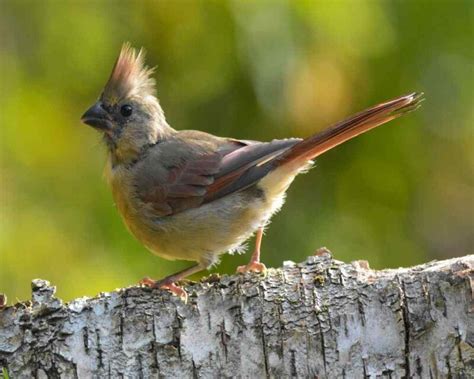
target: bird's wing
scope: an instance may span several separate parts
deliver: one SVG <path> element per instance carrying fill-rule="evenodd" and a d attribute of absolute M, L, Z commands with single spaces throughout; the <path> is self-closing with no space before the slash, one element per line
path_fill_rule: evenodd
<path fill-rule="evenodd" d="M 268 165 L 263 164 L 278 156 L 300 141 L 299 139 L 289 139 L 285 140 L 275 140 L 267 143 L 248 141 L 229 140 L 211 152 L 188 149 L 188 147 L 179 144 L 167 148 L 173 151 L 183 151 L 177 162 L 167 163 L 166 158 L 167 154 L 157 155 L 146 169 L 138 171 L 136 185 L 138 197 L 153 208 L 158 216 L 165 216 L 172 215 L 208 202 L 216 200 L 231 193 L 245 189 L 255 183 L 269 172 Z"/>
<path fill-rule="evenodd" d="M 266 143 L 225 139 L 194 131 L 180 132 L 182 139 L 177 138 L 158 150 L 162 153 L 151 159 L 151 165 L 145 168 L 139 176 L 136 185 L 139 197 L 146 203 L 150 203 L 157 214 L 161 216 L 170 215 L 216 200 L 231 193 L 242 190 L 256 183 L 276 167 L 289 164 L 298 167 L 334 147 L 354 137 L 417 108 L 423 99 L 422 94 L 414 93 L 372 107 L 304 140 L 297 139 L 277 140 Z"/>

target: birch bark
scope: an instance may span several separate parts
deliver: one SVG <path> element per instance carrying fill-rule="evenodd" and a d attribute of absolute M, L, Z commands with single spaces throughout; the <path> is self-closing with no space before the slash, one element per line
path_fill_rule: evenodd
<path fill-rule="evenodd" d="M 374 271 L 364 262 L 342 263 L 325 254 L 309 257 L 303 264 L 285 262 L 282 268 L 269 270 L 266 277 L 253 274 L 226 276 L 185 286 L 190 296 L 187 304 L 161 290 L 133 287 L 102 294 L 94 298 L 81 298 L 65 304 L 54 296 L 55 289 L 45 280 L 33 280 L 31 302 L 0 309 L 0 364 L 11 378 L 102 378 L 106 377 L 147 378 L 221 378 L 230 377 L 253 378 L 344 378 L 380 377 L 393 378 L 412 377 L 421 378 L 474 377 L 474 324 L 473 277 L 474 255 L 431 263 L 407 269 Z"/>

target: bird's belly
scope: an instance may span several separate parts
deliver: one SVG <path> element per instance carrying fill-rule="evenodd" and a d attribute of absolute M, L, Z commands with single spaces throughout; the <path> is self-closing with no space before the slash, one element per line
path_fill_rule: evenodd
<path fill-rule="evenodd" d="M 115 201 L 126 226 L 131 233 L 153 253 L 164 258 L 172 260 L 176 259 L 197 261 L 208 267 L 218 260 L 219 254 L 239 249 L 248 238 L 260 227 L 265 226 L 273 214 L 280 209 L 284 201 L 285 191 L 298 173 L 307 166 L 300 167 L 281 167 L 272 172 L 255 185 L 245 190 L 227 195 L 215 201 L 167 217 L 156 217 L 151 206 L 141 202 L 131 193 L 122 189 L 132 187 L 126 183 L 131 179 L 119 171 L 115 173 L 110 181 Z"/>
<path fill-rule="evenodd" d="M 216 262 L 219 255 L 228 251 L 238 250 L 242 245 L 257 229 L 265 224 L 271 216 L 283 204 L 283 192 L 279 198 L 266 199 L 265 192 L 258 188 L 254 187 L 243 191 L 232 194 L 207 204 L 171 216 L 141 220 L 132 220 L 132 224 L 127 223 L 130 230 L 145 246 L 155 254 L 168 259 L 177 259 L 198 261 L 207 266 Z"/>

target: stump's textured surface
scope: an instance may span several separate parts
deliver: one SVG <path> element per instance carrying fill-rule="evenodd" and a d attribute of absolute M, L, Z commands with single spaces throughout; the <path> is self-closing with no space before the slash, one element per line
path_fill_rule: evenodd
<path fill-rule="evenodd" d="M 44 280 L 33 281 L 33 297 L 31 304 L 20 304 L 0 310 L 0 363 L 13 378 L 30 377 L 171 377 L 188 378 L 241 377 L 246 378 L 269 377 L 392 377 L 473 377 L 474 353 L 473 273 L 474 257 L 470 256 L 426 264 L 408 269 L 372 271 L 364 261 L 347 264 L 333 260 L 328 254 L 310 257 L 302 264 L 286 262 L 282 269 L 270 269 L 266 277 L 250 274 L 222 278 L 186 286 L 190 296 L 188 304 L 162 290 L 134 287 L 103 294 L 95 298 L 82 298 L 65 305 L 54 297 L 54 287 Z"/>

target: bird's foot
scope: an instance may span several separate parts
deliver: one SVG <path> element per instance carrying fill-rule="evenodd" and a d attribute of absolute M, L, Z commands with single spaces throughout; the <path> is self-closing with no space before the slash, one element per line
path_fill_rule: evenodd
<path fill-rule="evenodd" d="M 188 296 L 186 291 L 182 288 L 176 285 L 175 283 L 164 280 L 156 281 L 148 277 L 144 277 L 139 283 L 141 285 L 152 288 L 156 288 L 165 289 L 169 291 L 176 296 L 182 299 L 184 303 L 187 303 Z"/>
<path fill-rule="evenodd" d="M 188 299 L 188 295 L 186 291 L 181 287 L 173 283 L 169 283 L 171 284 L 164 284 L 159 286 L 159 288 L 164 289 L 166 289 L 176 296 L 177 296 L 182 299 L 182 301 L 186 304 Z"/>
<path fill-rule="evenodd" d="M 252 261 L 247 264 L 248 265 L 240 266 L 237 269 L 238 274 L 239 273 L 253 272 L 260 273 L 266 273 L 266 267 L 263 263 L 256 261 Z"/>
<path fill-rule="evenodd" d="M 148 277 L 146 277 L 142 279 L 138 282 L 139 285 L 147 287 L 153 288 L 156 282 L 156 281 Z"/>

